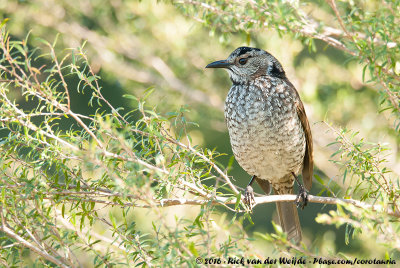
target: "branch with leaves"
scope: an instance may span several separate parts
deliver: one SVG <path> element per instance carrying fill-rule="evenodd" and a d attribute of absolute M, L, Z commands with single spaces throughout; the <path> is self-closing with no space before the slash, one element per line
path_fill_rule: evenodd
<path fill-rule="evenodd" d="M 27 47 L 28 40 L 20 41 L 12 40 L 3 26 L 0 37 L 0 104 L 0 124 L 6 135 L 2 138 L 0 151 L 2 155 L 0 176 L 2 229 L 10 241 L 0 251 L 12 246 L 31 249 L 48 261 L 61 266 L 79 266 L 79 261 L 70 254 L 81 248 L 91 253 L 95 262 L 110 265 L 125 257 L 126 250 L 112 253 L 100 249 L 92 243 L 103 243 L 105 247 L 117 238 L 121 248 L 130 249 L 132 256 L 127 263 L 133 265 L 143 262 L 150 266 L 152 260 L 167 257 L 148 252 L 145 239 L 135 227 L 126 220 L 129 210 L 138 202 L 144 203 L 151 211 L 161 214 L 155 202 L 163 196 L 177 197 L 183 194 L 189 194 L 209 199 L 213 197 L 213 187 L 207 186 L 206 181 L 214 180 L 219 183 L 218 189 L 235 195 L 239 193 L 224 170 L 215 162 L 216 152 L 193 147 L 187 134 L 184 108 L 166 117 L 161 115 L 153 108 L 145 106 L 146 96 L 140 98 L 130 95 L 125 96 L 137 106 L 127 113 L 120 108 L 116 108 L 103 96 L 98 76 L 94 73 L 82 48 L 72 49 L 59 60 L 54 48 L 56 44 L 41 40 L 44 53 L 40 54 L 39 49 L 31 50 Z M 77 91 L 83 95 L 88 91 L 90 95 L 89 103 L 95 111 L 93 115 L 84 115 L 73 111 L 70 82 L 73 77 L 79 81 Z M 99 224 L 113 233 L 113 238 L 93 241 L 82 233 L 83 227 L 89 224 L 84 234 L 93 234 L 94 223 Z M 105 210 L 117 206 L 123 210 L 124 225 L 117 224 L 115 217 L 111 214 L 106 218 L 100 215 Z M 167 239 L 161 243 L 177 243 L 177 250 L 187 248 L 182 242 Z M 189 262 L 187 251 L 183 249 L 182 262 Z M 48 60 L 46 64 L 38 66 L 37 58 Z M 51 249 L 63 248 L 64 257 Z M 12 229 L 23 230 L 19 236 L 13 235 Z M 184 132 L 175 131 L 183 125 Z M 70 125 L 66 130 L 62 125 Z M 70 235 L 66 239 L 65 231 Z"/>
<path fill-rule="evenodd" d="M 400 32 L 397 26 L 400 22 L 398 14 L 398 1 L 377 1 L 382 3 L 373 4 L 345 1 L 325 0 L 330 10 L 321 10 L 317 3 L 304 3 L 296 1 L 235 1 L 227 3 L 223 1 L 177 0 L 174 4 L 186 14 L 196 19 L 214 31 L 221 31 L 226 34 L 243 31 L 248 34 L 262 30 L 274 28 L 280 33 L 294 34 L 299 37 L 312 48 L 315 49 L 314 40 L 321 40 L 329 46 L 345 52 L 353 60 L 358 61 L 364 65 L 363 78 L 364 80 L 367 70 L 372 81 L 381 92 L 386 94 L 385 103 L 399 118 L 400 110 L 399 105 L 400 99 L 399 86 L 400 76 L 398 70 L 396 57 L 400 52 L 400 46 L 398 42 L 400 36 Z M 323 13 L 326 18 L 322 19 L 308 10 L 315 10 Z M 400 121 L 396 121 L 395 127 L 398 132 L 400 128 Z"/>
<path fill-rule="evenodd" d="M 187 121 L 187 107 L 182 107 L 168 114 L 162 114 L 146 103 L 153 90 L 149 89 L 141 96 L 125 95 L 129 107 L 115 107 L 104 95 L 101 78 L 89 63 L 84 46 L 64 51 L 62 57 L 56 50 L 57 44 L 38 39 L 41 45 L 33 50 L 29 45 L 31 36 L 24 40 L 14 40 L 6 31 L 3 22 L 0 37 L 0 124 L 3 134 L 0 141 L 0 208 L 1 216 L 0 253 L 3 260 L 19 259 L 26 252 L 34 252 L 45 265 L 52 263 L 59 266 L 82 266 L 75 254 L 85 252 L 92 264 L 110 266 L 116 264 L 158 266 L 193 265 L 196 256 L 260 256 L 260 252 L 249 240 L 243 222 L 247 219 L 251 222 L 250 214 L 241 199 L 240 190 L 228 174 L 229 169 L 218 162 L 219 152 L 194 145 L 188 133 L 188 128 L 196 123 Z M 398 78 L 393 57 L 398 49 L 397 29 L 386 36 L 377 36 L 363 28 L 370 17 L 366 14 L 347 14 L 347 9 L 333 1 L 327 1 L 331 10 L 330 16 L 339 22 L 335 27 L 319 21 L 294 2 L 255 2 L 175 1 L 184 12 L 203 22 L 213 29 L 228 33 L 238 30 L 248 32 L 265 27 L 273 27 L 280 32 L 288 32 L 299 36 L 312 47 L 315 38 L 349 54 L 364 63 L 373 80 L 383 86 L 388 102 L 396 115 L 398 96 L 397 88 Z M 337 149 L 332 158 L 344 173 L 345 192 L 333 191 L 316 175 L 322 194 L 326 192 L 334 197 L 310 196 L 309 202 L 336 205 L 336 210 L 318 217 L 318 222 L 339 226 L 345 225 L 352 233 L 371 231 L 378 242 L 387 246 L 389 251 L 398 248 L 399 235 L 394 231 L 398 226 L 399 211 L 397 175 L 384 165 L 386 146 L 366 142 L 354 132 L 329 127 L 338 139 L 330 145 Z M 144 83 L 162 79 L 170 86 L 188 95 L 188 88 L 176 78 L 165 63 L 156 56 L 146 63 L 152 65 L 162 76 L 145 76 Z M 262 239 L 286 250 L 289 245 L 292 252 L 313 256 L 309 249 L 291 244 L 277 227 L 276 234 L 259 235 Z M 103 38 L 95 32 L 74 24 L 78 37 L 89 35 L 89 42 L 95 42 L 95 49 L 101 51 L 113 42 L 112 38 Z M 151 230 L 136 226 L 137 210 L 143 208 L 153 217 Z M 255 197 L 256 204 L 296 200 L 294 195 Z M 74 100 L 76 93 L 81 98 L 87 98 L 91 111 L 87 114 L 77 113 Z M 214 99 L 213 105 L 221 107 L 220 100 L 196 90 L 193 99 L 203 103 L 210 103 Z M 167 208 L 177 206 L 185 211 L 185 217 L 176 217 L 174 224 L 165 212 Z M 224 215 L 216 206 L 223 206 L 223 211 L 236 213 L 231 221 L 217 218 L 215 214 Z M 397 22 L 397 17 L 386 24 L 378 17 L 375 27 L 382 29 Z M 119 45 L 117 51 L 131 59 L 135 57 Z M 65 30 L 66 24 L 59 24 L 57 30 Z M 359 20 L 358 26 L 349 26 L 354 20 Z M 110 54 L 104 53 L 101 58 L 106 59 Z M 389 2 L 384 10 L 390 12 Z M 386 238 L 390 232 L 393 240 Z M 118 65 L 126 61 L 118 59 Z M 348 2 L 351 11 L 354 6 Z"/>

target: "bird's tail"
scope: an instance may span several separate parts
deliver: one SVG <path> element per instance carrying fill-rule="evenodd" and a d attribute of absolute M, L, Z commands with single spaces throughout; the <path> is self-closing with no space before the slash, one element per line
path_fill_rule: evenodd
<path fill-rule="evenodd" d="M 298 213 L 297 208 L 294 202 L 278 202 L 276 203 L 280 224 L 284 232 L 286 232 L 288 240 L 292 240 L 293 239 L 296 244 L 299 244 L 302 239 L 302 233 Z M 294 190 L 293 191 L 293 186 L 294 180 L 291 174 L 290 174 L 281 179 L 280 184 L 274 186 L 274 190 L 275 194 L 293 194 Z"/>
<path fill-rule="evenodd" d="M 296 205 L 292 202 L 277 202 L 276 204 L 279 218 L 280 224 L 284 232 L 286 232 L 288 240 L 292 240 L 293 239 L 296 244 L 299 244 L 302 239 L 302 233 L 298 214 Z"/>

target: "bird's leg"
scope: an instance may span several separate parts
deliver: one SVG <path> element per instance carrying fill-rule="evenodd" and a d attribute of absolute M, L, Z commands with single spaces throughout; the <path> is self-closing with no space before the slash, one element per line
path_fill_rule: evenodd
<path fill-rule="evenodd" d="M 304 187 L 299 181 L 296 175 L 292 172 L 292 174 L 294 177 L 297 183 L 299 188 L 299 192 L 297 195 L 295 202 L 297 207 L 301 206 L 301 209 L 304 209 L 308 202 L 308 193 Z"/>
<path fill-rule="evenodd" d="M 254 195 L 254 191 L 251 185 L 252 185 L 256 177 L 257 176 L 253 175 L 248 185 L 245 189 L 244 196 L 244 200 L 245 204 L 250 208 L 250 211 L 255 203 Z"/>

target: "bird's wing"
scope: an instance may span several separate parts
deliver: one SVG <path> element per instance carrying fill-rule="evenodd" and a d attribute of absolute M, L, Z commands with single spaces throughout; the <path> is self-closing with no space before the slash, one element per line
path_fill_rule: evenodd
<path fill-rule="evenodd" d="M 306 114 L 303 104 L 297 91 L 291 82 L 285 77 L 285 81 L 289 86 L 295 93 L 297 97 L 295 101 L 296 111 L 298 116 L 300 120 L 305 134 L 306 144 L 306 149 L 303 164 L 302 176 L 304 185 L 307 190 L 310 190 L 312 185 L 313 171 L 313 144 L 311 130 Z"/>
<path fill-rule="evenodd" d="M 303 164 L 303 168 L 302 172 L 303 180 L 304 185 L 307 190 L 310 190 L 312 185 L 313 171 L 313 144 L 311 131 L 310 127 L 305 111 L 304 107 L 301 101 L 297 101 L 296 104 L 296 109 L 297 113 L 302 125 L 305 134 L 306 144 L 306 149 Z"/>

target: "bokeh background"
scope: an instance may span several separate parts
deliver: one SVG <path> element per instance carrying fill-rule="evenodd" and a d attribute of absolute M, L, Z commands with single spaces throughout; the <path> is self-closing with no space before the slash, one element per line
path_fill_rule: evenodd
<path fill-rule="evenodd" d="M 399 173 L 399 141 L 393 131 L 390 111 L 380 111 L 381 98 L 375 86 L 368 83 L 368 73 L 363 80 L 363 66 L 340 51 L 316 40 L 312 48 L 291 36 L 281 35 L 271 28 L 246 33 L 227 34 L 204 27 L 201 22 L 184 14 L 168 1 L 78 0 L 54 0 L 14 1 L 0 0 L 0 19 L 9 18 L 7 26 L 12 38 L 23 39 L 29 34 L 27 41 L 30 47 L 40 47 L 39 37 L 51 42 L 57 39 L 56 52 L 61 55 L 69 49 L 85 44 L 84 49 L 94 70 L 101 78 L 100 84 L 104 95 L 115 107 L 122 107 L 126 110 L 133 109 L 128 99 L 122 97 L 124 93 L 140 96 L 151 86 L 155 89 L 147 104 L 155 107 L 162 114 L 177 110 L 182 106 L 188 109 L 187 120 L 199 124 L 190 127 L 189 133 L 194 143 L 203 148 L 213 148 L 226 155 L 219 158 L 220 163 L 226 167 L 232 155 L 223 115 L 223 104 L 231 83 L 226 73 L 221 70 L 214 71 L 203 69 L 210 62 L 226 58 L 235 48 L 245 45 L 257 47 L 267 50 L 281 62 L 289 78 L 300 92 L 312 129 L 314 141 L 316 173 L 331 187 L 337 189 L 344 184 L 340 168 L 330 161 L 335 148 L 326 146 L 334 141 L 335 135 L 324 122 L 340 127 L 355 130 L 370 141 L 386 144 L 392 149 L 388 157 L 388 166 Z M 356 252 L 368 256 L 380 250 L 372 243 L 366 243 L 368 235 L 364 234 L 366 240 L 351 240 L 349 245 L 345 244 L 344 229 L 317 224 L 314 219 L 319 213 L 328 211 L 331 207 L 318 204 L 310 204 L 299 214 L 307 243 L 319 246 L 322 251 L 331 252 L 338 250 L 345 252 Z M 276 218 L 274 204 L 256 206 L 252 217 L 255 224 L 244 222 L 248 233 L 273 231 L 271 221 Z M 87 105 L 91 95 L 72 93 L 72 110 L 82 114 L 92 114 L 94 109 Z M 200 208 L 188 206 L 164 210 L 174 224 L 174 217 L 196 217 Z M 236 185 L 244 187 L 250 178 L 235 161 L 229 173 Z M 150 220 L 153 216 L 145 210 L 137 209 L 134 218 L 138 227 L 145 231 L 151 228 Z M 322 188 L 316 180 L 310 194 L 318 194 Z M 324 6 L 311 11 L 317 16 L 324 17 Z M 257 185 L 255 191 L 262 193 Z M 68 81 L 73 85 L 79 81 Z M 260 242 L 260 248 L 267 247 Z M 63 125 L 67 129 L 71 126 Z"/>

